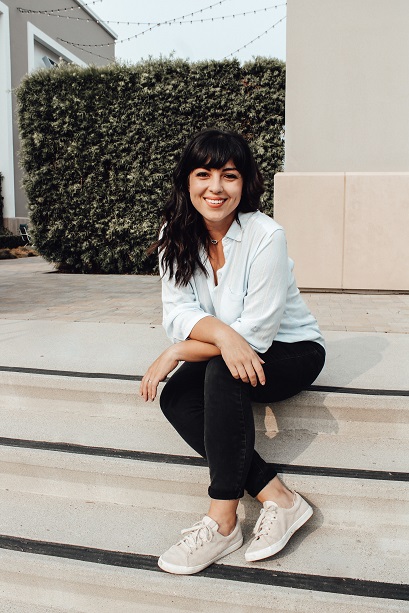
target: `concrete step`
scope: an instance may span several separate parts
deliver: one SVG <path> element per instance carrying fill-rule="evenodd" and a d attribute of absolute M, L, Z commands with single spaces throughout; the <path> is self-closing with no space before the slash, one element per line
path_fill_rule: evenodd
<path fill-rule="evenodd" d="M 354 495 L 362 484 L 346 483 L 327 493 L 328 479 L 319 484 L 306 479 L 301 492 L 311 501 L 316 511 L 311 521 L 293 537 L 285 549 L 274 557 L 253 563 L 245 563 L 244 547 L 224 558 L 219 563 L 236 567 L 333 577 L 399 584 L 408 583 L 409 571 L 406 563 L 409 553 L 409 527 L 404 508 L 408 503 L 395 492 L 395 499 L 375 496 L 369 492 L 361 492 L 361 496 Z M 136 505 L 96 501 L 91 492 L 88 500 L 2 490 L 2 514 L 0 518 L 0 534 L 27 539 L 66 544 L 111 551 L 157 557 L 178 539 L 181 529 L 191 527 L 205 512 L 207 507 L 200 496 L 201 510 L 196 509 L 197 501 L 190 504 L 195 495 L 180 495 L 177 503 L 173 493 L 159 491 L 161 503 L 146 490 L 139 493 L 140 499 L 145 496 L 146 500 Z M 241 506 L 240 515 L 242 522 L 245 544 L 249 542 L 256 515 L 256 504 L 247 498 Z"/>
<path fill-rule="evenodd" d="M 156 569 L 156 557 L 177 539 L 180 529 L 194 524 L 207 510 L 208 471 L 196 454 L 179 438 L 162 415 L 157 402 L 145 404 L 137 394 L 139 382 L 127 380 L 0 372 L 0 415 L 1 419 L 0 486 L 2 501 L 0 533 L 15 539 L 32 539 L 34 544 L 14 544 L 19 551 L 10 551 L 0 542 L 0 592 L 11 613 L 64 613 L 70 611 L 144 611 L 267 611 L 290 612 L 329 610 L 341 613 L 367 613 L 387 610 L 409 612 L 408 602 L 402 599 L 400 586 L 409 582 L 406 560 L 409 556 L 409 493 L 400 475 L 381 479 L 372 471 L 407 471 L 407 452 L 409 433 L 409 398 L 403 395 L 385 396 L 309 391 L 281 404 L 254 406 L 258 450 L 271 462 L 294 465 L 294 474 L 286 473 L 282 476 L 287 485 L 303 494 L 315 508 L 314 516 L 281 553 L 266 561 L 250 564 L 244 562 L 244 547 L 197 577 L 172 577 Z M 259 505 L 246 495 L 238 508 L 247 542 L 259 511 Z M 65 559 L 65 550 L 74 544 L 91 553 L 94 548 L 114 557 L 101 565 L 85 559 Z M 291 588 L 278 584 L 261 585 L 265 578 L 251 579 L 248 573 L 267 572 L 268 581 L 282 573 L 293 581 Z M 363 597 L 361 581 L 376 585 L 387 585 L 388 598 Z M 32 553 L 39 543 L 61 543 L 54 557 Z M 148 452 L 151 461 L 121 458 L 116 455 L 119 449 Z M 148 566 L 123 567 L 121 552 L 149 562 Z M 371 471 L 356 478 L 335 476 L 339 467 Z M 348 591 L 345 582 L 354 582 L 350 594 L 339 593 L 332 583 L 328 594 L 323 586 L 334 578 L 341 591 Z M 314 575 L 305 589 L 297 589 L 297 575 Z M 66 453 L 46 448 L 52 442 L 66 442 Z M 319 475 L 321 467 L 335 468 L 325 476 Z M 302 464 L 311 468 L 312 474 L 303 474 Z M 29 448 L 32 441 L 42 441 L 37 449 Z M 394 584 L 400 595 L 398 600 L 393 594 Z M 96 554 L 99 563 L 105 555 Z"/>
<path fill-rule="evenodd" d="M 0 320 L 1 332 L 1 366 L 52 369 L 102 373 L 115 373 L 133 375 L 143 375 L 150 364 L 169 344 L 162 326 L 148 323 L 131 324 L 57 321 L 47 317 L 43 320 Z M 407 359 L 409 352 L 409 334 L 332 331 L 325 331 L 327 350 L 326 365 L 316 381 L 317 385 L 344 386 L 356 388 L 408 390 Z"/>
<path fill-rule="evenodd" d="M 87 502 L 115 503 L 144 508 L 165 508 L 176 512 L 185 510 L 201 514 L 208 503 L 207 488 L 209 479 L 207 467 L 140 461 L 134 460 L 9 447 L 3 447 L 0 458 L 0 489 L 4 491 L 70 498 Z M 357 525 L 368 523 L 365 517 L 367 505 L 376 509 L 379 517 L 384 517 L 385 524 L 406 526 L 409 522 L 407 511 L 409 500 L 409 488 L 400 481 L 322 476 L 318 474 L 287 474 L 282 476 L 288 486 L 304 493 L 311 502 L 335 525 L 350 524 L 352 511 Z M 247 497 L 246 517 L 254 520 L 258 516 L 259 506 Z"/>
<path fill-rule="evenodd" d="M 0 584 L 2 613 L 106 613 L 112 613 L 119 610 L 123 613 L 198 613 L 265 613 L 270 610 L 279 613 L 315 613 L 319 612 L 344 613 L 403 613 L 409 612 L 409 605 L 405 601 L 315 591 L 214 578 L 203 574 L 183 577 L 133 568 L 123 568 L 68 559 L 3 550 L 0 557 Z"/>
<path fill-rule="evenodd" d="M 59 442 L 92 446 L 197 456 L 175 432 L 162 415 L 157 402 L 145 404 L 138 394 L 138 382 L 124 380 L 32 375 L 24 373 L 0 372 L 0 411 L 2 422 L 2 436 L 9 438 Z M 254 411 L 257 436 L 257 447 L 267 460 L 282 464 L 288 463 L 374 470 L 407 471 L 407 442 L 409 438 L 409 396 L 380 396 L 331 392 L 319 392 L 307 391 L 292 399 L 272 405 L 254 404 Z"/>

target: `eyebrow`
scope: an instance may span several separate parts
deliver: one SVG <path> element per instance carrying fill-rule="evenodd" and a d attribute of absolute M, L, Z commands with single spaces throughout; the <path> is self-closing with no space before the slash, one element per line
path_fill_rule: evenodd
<path fill-rule="evenodd" d="M 235 167 L 221 167 L 221 170 L 224 171 L 235 171 L 239 172 L 237 168 Z M 215 167 L 205 165 L 200 167 L 198 167 L 206 170 L 210 170 Z"/>

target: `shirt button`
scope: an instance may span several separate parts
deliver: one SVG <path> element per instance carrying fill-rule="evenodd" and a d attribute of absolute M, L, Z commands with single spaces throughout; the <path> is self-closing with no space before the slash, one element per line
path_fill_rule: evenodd
<path fill-rule="evenodd" d="M 254 332 L 257 332 L 258 330 L 258 326 L 254 326 L 250 329 Z"/>

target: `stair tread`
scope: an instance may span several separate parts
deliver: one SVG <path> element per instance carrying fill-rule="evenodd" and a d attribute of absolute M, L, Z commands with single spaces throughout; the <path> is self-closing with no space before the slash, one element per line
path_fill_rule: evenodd
<path fill-rule="evenodd" d="M 170 344 L 161 325 L 100 323 L 41 320 L 10 320 L 6 322 L 8 333 L 2 341 L 3 357 L 1 361 L 4 366 L 38 367 L 54 369 L 111 373 L 144 374 L 150 363 Z M 326 331 L 327 357 L 326 364 L 316 383 L 322 385 L 393 389 L 407 390 L 407 357 L 409 349 L 409 334 L 332 331 Z M 24 339 L 24 354 L 16 338 Z"/>
<path fill-rule="evenodd" d="M 201 517 L 195 513 L 178 510 L 172 511 L 162 508 L 147 508 L 108 503 L 85 501 L 36 494 L 2 491 L 2 513 L 0 519 L 0 533 L 14 536 L 126 552 L 141 553 L 157 556 L 177 540 L 180 530 L 190 526 Z M 273 558 L 250 564 L 250 567 L 281 571 L 356 578 L 405 584 L 409 578 L 407 565 L 402 562 L 409 553 L 409 526 L 390 526 L 376 516 L 378 505 L 367 505 L 368 525 L 363 526 L 351 516 L 345 518 L 345 524 L 327 524 L 321 510 L 317 510 L 315 521 L 307 524 L 293 537 L 285 549 Z M 223 559 L 222 563 L 246 567 L 243 556 L 245 550 L 241 549 Z M 250 539 L 253 522 L 244 520 L 243 527 L 246 542 Z"/>
<path fill-rule="evenodd" d="M 23 487 L 31 482 L 50 487 L 50 493 L 70 487 L 74 491 L 80 492 L 82 487 L 88 488 L 93 487 L 95 492 L 100 488 L 113 488 L 127 490 L 137 487 L 148 490 L 173 491 L 174 487 L 185 488 L 188 493 L 196 488 L 207 488 L 209 478 L 207 465 L 181 464 L 163 461 L 160 456 L 158 461 L 136 460 L 125 458 L 107 457 L 95 455 L 64 453 L 41 449 L 28 449 L 10 446 L 2 447 L 0 459 L 0 487 L 6 489 L 19 479 Z M 310 471 L 310 474 L 297 473 L 285 474 L 285 480 L 299 483 L 308 482 L 315 491 L 319 491 L 325 483 L 326 491 L 337 494 L 347 488 L 351 491 L 351 495 L 370 498 L 379 497 L 383 500 L 392 499 L 409 501 L 409 488 L 405 487 L 400 480 L 393 479 L 381 480 L 367 478 L 367 472 L 363 478 L 355 473 L 346 477 L 330 477 Z"/>
<path fill-rule="evenodd" d="M 404 601 L 324 592 L 225 580 L 208 577 L 203 575 L 181 576 L 132 568 L 124 568 L 14 551 L 3 551 L 0 557 L 0 585 L 2 589 L 2 602 L 10 603 L 10 612 L 6 608 L 4 613 L 93 613 L 97 610 L 101 613 L 111 613 L 118 610 L 118 603 L 122 613 L 166 613 L 170 611 L 188 613 L 206 612 L 219 613 L 262 613 L 273 610 L 277 613 L 314 613 L 318 610 L 336 613 L 384 613 L 385 609 L 397 613 L 407 613 L 409 609 L 408 603 Z M 33 602 L 37 603 L 38 610 L 26 608 Z M 48 606 L 52 601 L 56 608 Z"/>
<path fill-rule="evenodd" d="M 156 402 L 144 404 L 138 396 L 136 383 L 127 381 L 83 379 L 9 373 L 0 373 L 1 388 L 0 399 L 0 413 L 2 420 L 2 437 L 57 442 L 177 455 L 196 455 L 165 420 Z M 305 392 L 292 399 L 275 405 L 254 404 L 257 448 L 267 461 L 283 464 L 296 464 L 404 472 L 407 470 L 407 448 L 409 437 L 409 397 L 378 397 L 328 393 Z"/>
<path fill-rule="evenodd" d="M 338 468 L 402 472 L 408 472 L 407 450 L 409 440 L 389 437 L 379 438 L 371 438 L 341 434 L 315 433 L 303 430 L 272 432 L 263 432 L 259 430 L 256 433 L 256 448 L 266 461 L 281 464 L 292 464 Z M 169 424 L 155 421 L 151 422 L 137 422 L 133 420 L 112 420 L 101 425 L 94 419 L 82 419 L 80 429 L 75 418 L 70 418 L 68 425 L 56 417 L 54 422 L 37 419 L 7 419 L 3 413 L 2 428 L 2 436 L 6 438 L 71 444 L 103 448 L 199 457 L 178 435 Z"/>

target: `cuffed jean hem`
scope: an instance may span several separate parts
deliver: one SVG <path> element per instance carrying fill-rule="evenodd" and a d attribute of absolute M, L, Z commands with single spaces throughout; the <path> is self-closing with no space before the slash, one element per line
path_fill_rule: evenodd
<path fill-rule="evenodd" d="M 269 482 L 277 476 L 277 472 L 274 465 L 275 464 L 265 463 L 263 469 L 259 469 L 255 475 L 254 467 L 254 463 L 250 470 L 248 481 L 245 486 L 246 490 L 251 497 L 255 498 L 259 494 L 262 489 L 267 486 Z"/>
<path fill-rule="evenodd" d="M 210 485 L 208 489 L 208 494 L 211 499 L 220 500 L 238 500 L 244 496 L 244 490 L 235 490 L 237 491 L 229 490 L 224 491 L 220 490 L 216 490 Z"/>
<path fill-rule="evenodd" d="M 277 476 L 277 472 L 275 469 L 273 464 L 267 464 L 267 470 L 256 478 L 248 489 L 246 486 L 246 491 L 251 497 L 256 498 L 259 493 L 267 486 L 269 482 Z M 208 492 L 209 497 L 216 500 L 238 500 L 244 496 L 244 490 L 240 490 L 232 491 L 233 490 L 226 491 L 216 490 L 209 485 Z"/>

